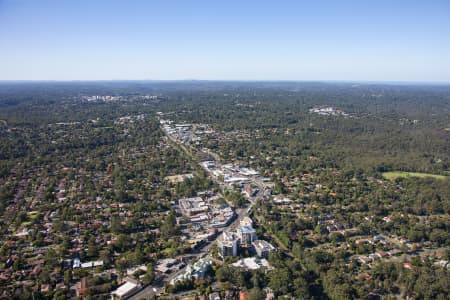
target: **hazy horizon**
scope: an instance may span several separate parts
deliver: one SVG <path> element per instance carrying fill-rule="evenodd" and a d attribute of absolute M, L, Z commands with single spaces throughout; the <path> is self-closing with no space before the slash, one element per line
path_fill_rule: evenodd
<path fill-rule="evenodd" d="M 18 80 L 0 79 L 0 83 L 97 83 L 112 83 L 116 82 L 119 83 L 124 82 L 137 83 L 141 82 L 158 83 L 176 83 L 193 82 L 204 83 L 202 82 L 221 83 L 233 82 L 240 83 L 327 83 L 360 84 L 364 85 L 368 84 L 383 85 L 383 84 L 390 85 L 450 85 L 450 81 L 388 81 L 366 80 L 266 80 L 262 79 L 258 80 L 222 79 L 91 79 L 93 80 L 85 79 L 72 79 L 66 80 L 40 79 L 30 80 L 26 79 L 22 80 Z"/>

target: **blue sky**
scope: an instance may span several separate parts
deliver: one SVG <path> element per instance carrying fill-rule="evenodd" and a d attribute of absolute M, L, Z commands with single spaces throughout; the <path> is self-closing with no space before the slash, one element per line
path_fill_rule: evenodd
<path fill-rule="evenodd" d="M 0 0 L 0 80 L 87 80 L 140 79 L 281 80 L 426 81 L 439 81 L 450 82 L 450 1 L 381 0 L 371 1 L 320 0 L 302 1 L 228 0 L 224 1 L 168 0 L 155 1 L 49 0 Z"/>

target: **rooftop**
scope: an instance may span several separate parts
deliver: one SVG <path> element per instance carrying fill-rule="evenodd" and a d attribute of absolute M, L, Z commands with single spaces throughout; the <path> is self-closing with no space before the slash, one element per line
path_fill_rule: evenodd
<path fill-rule="evenodd" d="M 235 263 L 232 264 L 233 266 L 238 267 L 243 267 L 251 270 L 255 270 L 261 268 L 261 267 L 272 268 L 267 260 L 263 258 L 249 257 L 251 258 L 245 258 L 240 260 Z"/>
<path fill-rule="evenodd" d="M 138 286 L 138 284 L 130 282 L 127 281 L 126 283 L 122 285 L 110 294 L 120 297 L 124 297 L 123 296 L 129 293 Z"/>
<path fill-rule="evenodd" d="M 239 231 L 242 233 L 254 233 L 255 231 L 255 229 L 251 226 L 241 226 L 240 228 L 239 226 Z"/>
<path fill-rule="evenodd" d="M 255 240 L 253 243 L 254 247 L 262 250 L 263 251 L 271 251 L 275 249 L 275 247 L 266 241 L 264 240 Z"/>

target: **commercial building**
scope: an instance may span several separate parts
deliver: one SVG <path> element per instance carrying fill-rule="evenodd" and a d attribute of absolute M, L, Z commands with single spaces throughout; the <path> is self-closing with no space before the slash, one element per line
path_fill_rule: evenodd
<path fill-rule="evenodd" d="M 254 257 L 249 257 L 251 258 L 245 258 L 238 261 L 232 264 L 232 266 L 236 267 L 245 268 L 251 270 L 255 270 L 260 268 L 263 267 L 270 269 L 272 269 L 271 265 L 269 263 L 266 259 L 262 258 L 262 259 Z"/>
<path fill-rule="evenodd" d="M 266 241 L 262 240 L 256 240 L 252 242 L 253 247 L 258 256 L 261 257 L 268 258 L 269 254 L 275 252 L 275 247 Z"/>
<path fill-rule="evenodd" d="M 254 228 L 250 226 L 242 226 L 237 230 L 237 234 L 240 239 L 241 245 L 245 247 L 250 247 L 252 242 L 258 239 L 257 238 L 256 232 Z"/>
<path fill-rule="evenodd" d="M 233 209 L 229 207 L 224 208 L 218 211 L 214 212 L 214 216 L 211 220 L 210 228 L 219 228 L 227 226 L 235 219 L 236 215 Z"/>
<path fill-rule="evenodd" d="M 220 254 L 222 257 L 231 256 L 238 256 L 239 239 L 234 233 L 230 232 L 224 232 L 221 239 L 218 240 L 218 245 Z"/>
<path fill-rule="evenodd" d="M 179 200 L 179 205 L 183 214 L 189 216 L 197 214 L 208 211 L 208 206 L 202 198 L 198 197 L 193 197 L 195 198 L 183 198 Z"/>
<path fill-rule="evenodd" d="M 173 278 L 170 282 L 172 285 L 179 281 L 182 281 L 188 279 L 201 279 L 205 278 L 206 274 L 211 268 L 213 264 L 213 260 L 209 258 L 202 258 L 196 262 L 192 265 L 188 265 L 186 268 L 185 272 Z"/>
<path fill-rule="evenodd" d="M 127 279 L 126 282 L 111 293 L 111 300 L 119 300 L 126 299 L 135 294 L 142 289 L 141 285 L 136 281 L 131 279 Z"/>
<path fill-rule="evenodd" d="M 236 177 L 226 176 L 224 180 L 225 183 L 233 184 L 242 183 L 246 183 L 250 181 L 248 177 Z"/>

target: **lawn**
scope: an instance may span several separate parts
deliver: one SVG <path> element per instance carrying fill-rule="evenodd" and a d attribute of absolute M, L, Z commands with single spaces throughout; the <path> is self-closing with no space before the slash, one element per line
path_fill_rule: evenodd
<path fill-rule="evenodd" d="M 397 171 L 394 171 L 390 172 L 385 172 L 383 173 L 383 177 L 390 180 L 393 180 L 400 177 L 405 177 L 403 178 L 410 177 L 418 177 L 423 178 L 428 177 L 432 177 L 436 179 L 446 179 L 450 178 L 448 176 L 431 174 L 426 173 L 410 172 Z"/>

